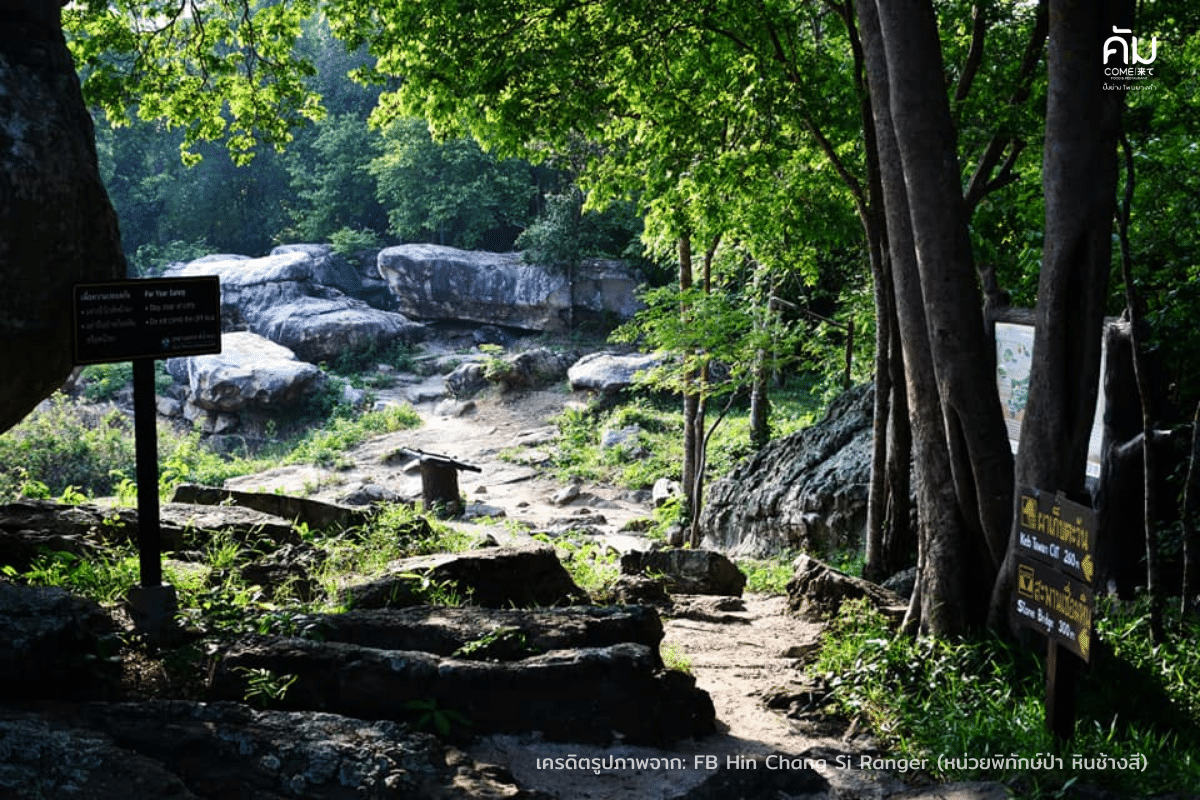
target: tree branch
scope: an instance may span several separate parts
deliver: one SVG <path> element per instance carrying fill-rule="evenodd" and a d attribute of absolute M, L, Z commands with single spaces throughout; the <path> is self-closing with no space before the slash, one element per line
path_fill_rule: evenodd
<path fill-rule="evenodd" d="M 972 9 L 972 39 L 966 60 L 955 91 L 954 102 L 959 104 L 968 97 L 974 81 L 982 62 L 987 26 L 987 20 L 983 10 L 979 4 L 975 4 Z"/>

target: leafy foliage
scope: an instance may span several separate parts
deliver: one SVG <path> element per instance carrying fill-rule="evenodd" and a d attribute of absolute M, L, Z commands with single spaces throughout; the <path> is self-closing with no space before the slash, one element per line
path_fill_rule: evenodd
<path fill-rule="evenodd" d="M 89 495 L 109 494 L 122 476 L 134 474 L 135 460 L 131 421 L 116 408 L 78 407 L 64 395 L 57 393 L 15 427 L 0 435 L 0 496 L 13 498 L 30 479 L 40 483 L 50 495 L 59 495 L 69 486 Z"/>
<path fill-rule="evenodd" d="M 991 636 L 953 641 L 895 636 L 884 618 L 862 601 L 844 602 L 839 617 L 823 634 L 823 649 L 813 669 L 827 680 L 833 710 L 863 721 L 901 758 L 926 758 L 939 755 L 1011 753 L 1028 759 L 1054 750 L 1044 724 L 1042 663 L 1029 648 Z M 1149 643 L 1147 611 L 1106 615 L 1097 621 L 1097 633 L 1113 655 L 1094 666 L 1094 676 L 1081 686 L 1082 710 L 1071 752 L 1121 759 L 1140 754 L 1147 759 L 1147 772 L 1100 770 L 1080 773 L 1065 756 L 1062 769 L 1042 772 L 1036 779 L 1060 786 L 1081 778 L 1119 791 L 1125 796 L 1144 797 L 1182 785 L 1193 785 L 1200 776 L 1200 763 L 1194 688 L 1200 677 L 1194 658 L 1178 649 L 1160 650 Z M 1006 772 L 1004 765 L 980 769 L 957 766 L 941 778 L 967 779 L 996 778 L 1030 780 L 1016 764 Z M 1095 691 L 1108 684 L 1108 696 L 1096 698 Z M 1167 703 L 1156 690 L 1169 685 Z M 1196 632 L 1182 629 L 1180 644 Z M 1117 694 L 1135 695 L 1111 704 Z M 1138 680 L 1125 671 L 1131 667 L 1138 671 Z"/>
<path fill-rule="evenodd" d="M 191 3 L 88 0 L 63 9 L 63 21 L 70 48 L 82 75 L 84 92 L 90 103 L 103 108 L 109 120 L 117 124 L 131 122 L 134 111 L 142 120 L 159 120 L 185 131 L 181 150 L 187 162 L 197 161 L 193 146 L 200 141 L 222 138 L 237 163 L 248 163 L 258 140 L 279 147 L 291 139 L 291 130 L 323 113 L 316 98 L 303 81 L 315 71 L 310 61 L 297 56 L 293 47 L 301 32 L 301 23 L 315 11 L 314 2 L 258 3 L 251 0 L 222 0 L 212 3 Z"/>
<path fill-rule="evenodd" d="M 471 138 L 462 137 L 435 143 L 424 120 L 408 118 L 391 122 L 383 131 L 382 154 L 369 162 L 368 171 L 377 180 L 379 200 L 386 206 L 391 231 L 403 240 L 424 241 L 470 249 L 479 246 L 489 233 L 503 238 L 505 229 L 519 229 L 525 226 L 534 189 L 528 164 L 518 160 L 501 160 L 487 153 Z"/>

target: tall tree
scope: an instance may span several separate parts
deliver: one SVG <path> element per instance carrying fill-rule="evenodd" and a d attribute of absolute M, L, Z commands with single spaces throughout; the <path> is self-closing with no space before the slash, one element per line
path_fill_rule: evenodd
<path fill-rule="evenodd" d="M 1045 251 L 1039 284 L 1033 362 L 1016 467 L 1016 483 L 1039 489 L 1060 490 L 1079 499 L 1083 495 L 1087 449 L 1096 401 L 1104 304 L 1112 262 L 1112 238 L 1118 170 L 1117 150 L 1124 92 L 1107 90 L 1102 58 L 1103 43 L 1115 28 L 1130 30 L 1134 8 L 1130 0 L 1104 0 L 1097 7 L 1069 0 L 1051 0 L 1047 107 L 1043 178 L 1046 207 Z M 1006 563 L 996 583 L 989 617 L 998 625 L 1007 605 L 1012 583 L 1013 544 L 1017 535 L 1014 510 Z"/>

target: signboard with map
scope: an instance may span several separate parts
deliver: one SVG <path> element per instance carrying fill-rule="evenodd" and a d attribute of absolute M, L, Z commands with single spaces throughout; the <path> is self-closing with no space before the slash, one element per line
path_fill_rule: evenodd
<path fill-rule="evenodd" d="M 1034 343 L 1034 329 L 1032 325 L 998 320 L 995 325 L 997 384 L 1004 419 L 1013 454 L 1017 453 L 1021 426 L 1029 391 L 1029 383 Z M 1099 391 L 1089 445 L 1086 473 L 1089 477 L 1098 479 L 1100 474 L 1102 423 L 1104 412 L 1104 393 Z M 1105 363 L 1105 354 L 1102 350 L 1100 375 L 1104 375 Z"/>

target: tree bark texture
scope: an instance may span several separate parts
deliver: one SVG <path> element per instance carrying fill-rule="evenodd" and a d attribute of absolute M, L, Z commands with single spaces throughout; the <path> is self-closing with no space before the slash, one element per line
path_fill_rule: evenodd
<path fill-rule="evenodd" d="M 972 582 L 990 582 L 1003 559 L 1010 525 L 1013 493 L 1012 458 L 987 353 L 993 345 L 985 340 L 983 319 L 968 233 L 955 130 L 946 95 L 936 19 L 930 0 L 890 0 L 876 4 L 888 70 L 889 107 L 904 177 L 931 352 L 957 500 L 969 530 L 980 535 L 983 557 L 970 556 L 980 572 L 972 575 Z"/>
<path fill-rule="evenodd" d="M 72 287 L 74 283 L 124 278 L 125 267 L 116 218 L 99 176 L 93 126 L 81 94 L 79 81 L 62 33 L 59 3 L 48 0 L 0 0 L 0 279 L 0 332 L 5 346 L 0 354 L 0 373 L 5 380 L 0 392 L 0 431 L 9 429 L 66 380 L 72 368 Z"/>
<path fill-rule="evenodd" d="M 1046 223 L 1043 263 L 1039 282 L 1033 363 L 1016 467 L 1017 484 L 1050 491 L 1062 491 L 1074 500 L 1083 500 L 1086 457 L 1096 398 L 1105 299 L 1112 262 L 1112 237 L 1117 185 L 1117 146 L 1123 97 L 1119 91 L 1104 91 L 1102 44 L 1114 27 L 1130 28 L 1133 4 L 1127 0 L 1105 0 L 1095 3 L 1078 0 L 1051 0 L 1049 15 L 1048 88 L 1043 171 Z M 1011 594 L 1012 546 L 993 593 L 991 623 L 1000 624 Z M 1017 536 L 1015 523 L 1010 525 L 1010 545 Z"/>
<path fill-rule="evenodd" d="M 904 625 L 905 630 L 940 635 L 959 633 L 966 627 L 968 606 L 964 593 L 966 532 L 955 495 L 928 330 L 923 293 L 906 186 L 906 168 L 901 161 L 892 118 L 891 73 L 873 0 L 858 0 L 858 13 L 873 107 L 875 135 L 887 223 L 887 237 L 899 332 L 905 368 L 905 389 L 911 427 L 913 452 L 913 478 L 919 510 L 918 580 Z"/>

